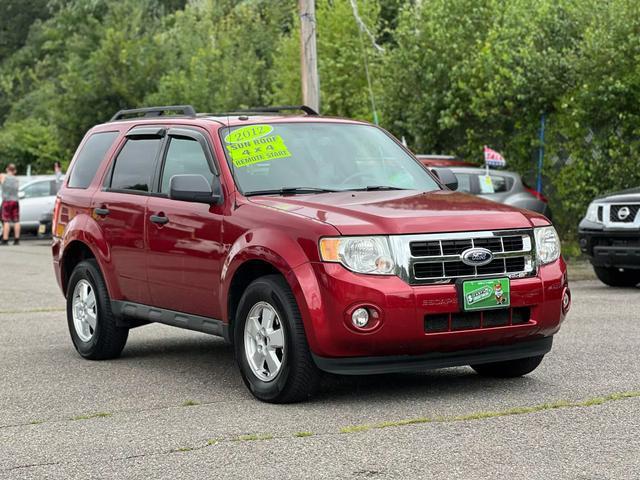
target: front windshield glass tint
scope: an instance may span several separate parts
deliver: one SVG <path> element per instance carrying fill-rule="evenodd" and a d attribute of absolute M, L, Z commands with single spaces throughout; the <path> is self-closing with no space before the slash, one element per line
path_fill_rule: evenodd
<path fill-rule="evenodd" d="M 335 123 L 274 123 L 242 126 L 222 129 L 222 138 L 228 160 L 239 188 L 244 194 L 285 189 L 296 189 L 351 190 L 385 188 L 431 191 L 441 189 L 438 185 L 418 163 L 380 129 L 366 125 Z"/>

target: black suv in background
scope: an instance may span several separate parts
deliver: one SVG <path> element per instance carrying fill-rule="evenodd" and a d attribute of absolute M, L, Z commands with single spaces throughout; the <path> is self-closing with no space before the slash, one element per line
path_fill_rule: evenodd
<path fill-rule="evenodd" d="M 590 204 L 585 217 L 579 224 L 579 239 L 582 252 L 588 256 L 594 268 L 597 277 L 605 284 L 618 287 L 631 287 L 640 283 L 640 187 L 597 198 Z"/>

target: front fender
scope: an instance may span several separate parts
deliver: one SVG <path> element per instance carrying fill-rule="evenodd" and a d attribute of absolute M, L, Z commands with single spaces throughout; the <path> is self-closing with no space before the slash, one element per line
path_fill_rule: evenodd
<path fill-rule="evenodd" d="M 317 246 L 311 242 L 307 246 L 303 241 L 297 242 L 294 235 L 284 234 L 276 230 L 265 228 L 247 232 L 240 236 L 231 247 L 221 271 L 221 285 L 219 303 L 222 307 L 223 319 L 226 323 L 230 322 L 228 307 L 228 300 L 232 281 L 239 268 L 248 261 L 255 260 L 266 262 L 278 270 L 287 281 L 295 296 L 301 313 L 309 341 L 313 341 L 313 330 L 310 324 L 306 299 L 302 291 L 297 275 L 292 274 L 293 269 L 310 262 L 308 249 L 313 248 L 317 253 Z"/>

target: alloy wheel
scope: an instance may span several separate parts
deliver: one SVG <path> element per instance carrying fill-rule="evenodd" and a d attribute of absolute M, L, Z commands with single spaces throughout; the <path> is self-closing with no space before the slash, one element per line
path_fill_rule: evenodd
<path fill-rule="evenodd" d="M 86 279 L 81 279 L 76 285 L 73 292 L 72 303 L 72 312 L 75 331 L 80 340 L 84 342 L 89 342 L 95 333 L 97 322 L 97 305 L 95 293 L 93 286 Z"/>
<path fill-rule="evenodd" d="M 247 361 L 253 374 L 262 381 L 269 382 L 275 379 L 281 370 L 285 357 L 285 346 L 283 324 L 273 306 L 266 302 L 258 302 L 251 309 L 246 319 L 244 333 L 244 350 Z"/>

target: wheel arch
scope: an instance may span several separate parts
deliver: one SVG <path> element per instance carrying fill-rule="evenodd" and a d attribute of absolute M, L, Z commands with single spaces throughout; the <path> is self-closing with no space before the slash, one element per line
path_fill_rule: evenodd
<path fill-rule="evenodd" d="M 60 260 L 60 278 L 62 291 L 66 296 L 68 282 L 76 265 L 83 260 L 90 258 L 95 259 L 106 284 L 108 292 L 113 299 L 114 289 L 114 285 L 110 278 L 109 272 L 104 269 L 110 264 L 110 249 L 102 234 L 100 227 L 95 220 L 87 215 L 77 215 L 67 226 L 61 243 Z"/>
<path fill-rule="evenodd" d="M 242 296 L 249 285 L 254 281 L 264 276 L 275 274 L 282 276 L 286 280 L 286 276 L 276 267 L 272 264 L 262 259 L 250 259 L 241 264 L 234 273 L 229 285 L 226 305 L 227 319 L 227 333 L 224 338 L 230 343 L 233 343 L 234 336 L 233 331 L 237 310 Z"/>
<path fill-rule="evenodd" d="M 70 278 L 76 266 L 81 262 L 88 259 L 96 259 L 96 256 L 89 246 L 83 241 L 77 239 L 71 241 L 65 248 L 62 258 L 61 265 L 61 274 L 62 288 L 63 292 L 66 296 Z"/>
<path fill-rule="evenodd" d="M 293 292 L 299 291 L 296 276 L 291 274 L 294 268 L 310 261 L 309 256 L 305 249 L 289 235 L 272 228 L 265 228 L 247 232 L 237 239 L 231 247 L 221 272 L 220 292 L 219 303 L 222 307 L 222 319 L 226 325 L 225 339 L 232 342 L 233 336 L 233 325 L 239 301 L 247 286 L 256 279 L 264 275 L 277 274 L 283 277 Z M 305 299 L 294 294 L 299 304 Z"/>

